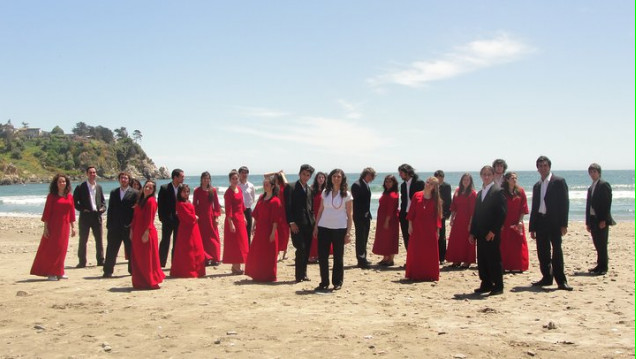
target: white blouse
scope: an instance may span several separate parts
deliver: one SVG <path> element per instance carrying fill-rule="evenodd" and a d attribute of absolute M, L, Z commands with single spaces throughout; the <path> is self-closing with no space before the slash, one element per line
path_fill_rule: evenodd
<path fill-rule="evenodd" d="M 320 227 L 332 229 L 347 229 L 347 222 L 346 203 L 353 200 L 352 193 L 348 190 L 345 198 L 340 195 L 340 191 L 335 192 L 335 197 L 332 190 L 328 195 L 323 189 L 322 196 L 322 200 L 323 210 L 318 225 Z"/>

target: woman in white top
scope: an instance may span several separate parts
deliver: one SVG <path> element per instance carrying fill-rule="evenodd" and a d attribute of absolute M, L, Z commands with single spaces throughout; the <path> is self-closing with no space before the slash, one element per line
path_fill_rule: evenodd
<path fill-rule="evenodd" d="M 341 169 L 333 169 L 327 177 L 327 183 L 325 189 L 322 194 L 322 203 L 318 212 L 313 235 L 318 237 L 318 250 L 321 281 L 315 291 L 327 291 L 329 284 L 329 254 L 331 245 L 333 245 L 333 255 L 334 261 L 332 278 L 333 290 L 338 290 L 342 288 L 344 269 L 343 264 L 344 244 L 350 243 L 350 232 L 352 224 L 352 194 L 348 190 L 346 175 Z"/>

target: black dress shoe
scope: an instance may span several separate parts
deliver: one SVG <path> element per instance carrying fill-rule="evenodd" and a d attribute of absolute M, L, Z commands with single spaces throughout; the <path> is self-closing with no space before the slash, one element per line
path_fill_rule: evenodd
<path fill-rule="evenodd" d="M 489 296 L 499 295 L 503 294 L 503 288 L 499 288 L 501 289 L 494 289 L 489 292 Z"/>
<path fill-rule="evenodd" d="M 596 275 L 599 276 L 605 275 L 607 274 L 607 270 L 604 270 L 600 269 L 593 273 Z"/>
<path fill-rule="evenodd" d="M 587 271 L 590 273 L 595 273 L 599 271 L 599 267 L 597 266 L 593 268 L 591 268 Z"/>
<path fill-rule="evenodd" d="M 371 267 L 369 262 L 361 262 L 357 264 L 357 267 L 363 269 L 370 269 Z"/>
<path fill-rule="evenodd" d="M 97 266 L 104 266 L 104 262 L 103 261 L 99 261 L 97 264 Z"/>
<path fill-rule="evenodd" d="M 302 278 L 302 281 L 311 281 L 311 279 L 306 276 Z"/>
<path fill-rule="evenodd" d="M 340 290 L 342 287 L 341 285 L 335 285 L 333 288 L 334 291 Z"/>
<path fill-rule="evenodd" d="M 75 268 L 85 268 L 86 266 L 86 264 L 84 264 L 80 263 L 76 265 Z"/>
<path fill-rule="evenodd" d="M 314 291 L 319 292 L 324 292 L 328 291 L 328 287 L 329 286 L 320 284 L 319 286 L 314 289 Z"/>
<path fill-rule="evenodd" d="M 111 273 L 105 273 L 101 276 L 104 278 L 112 278 L 113 276 L 113 274 Z"/>
<path fill-rule="evenodd" d="M 474 290 L 474 292 L 479 294 L 491 292 L 492 290 L 492 288 L 490 287 L 486 287 L 480 286 L 480 287 Z"/>
<path fill-rule="evenodd" d="M 551 280 L 541 279 L 541 280 L 533 282 L 532 281 L 532 286 L 549 286 L 553 284 Z"/>
<path fill-rule="evenodd" d="M 571 291 L 574 289 L 566 282 L 565 282 L 558 285 L 558 289 L 561 290 Z"/>

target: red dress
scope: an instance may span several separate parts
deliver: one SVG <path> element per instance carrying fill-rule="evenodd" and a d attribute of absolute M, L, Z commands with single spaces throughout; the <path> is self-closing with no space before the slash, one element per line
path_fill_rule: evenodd
<path fill-rule="evenodd" d="M 438 212 L 438 207 L 433 199 L 425 199 L 423 191 L 419 191 L 413 195 L 408 213 L 407 218 L 412 224 L 413 231 L 410 237 L 407 253 L 406 268 L 405 277 L 415 281 L 439 281 L 439 261 L 438 238 L 438 230 L 441 226 L 441 219 Z"/>
<path fill-rule="evenodd" d="M 165 276 L 162 270 L 159 257 L 158 246 L 158 238 L 157 231 L 154 225 L 155 217 L 157 209 L 157 203 L 155 197 L 149 197 L 143 208 L 138 204 L 134 209 L 133 221 L 131 225 L 132 233 L 131 270 L 133 287 L 137 289 L 158 289 Z M 148 230 L 148 242 L 142 242 L 142 236 Z"/>
<path fill-rule="evenodd" d="M 277 229 L 278 234 L 278 251 L 286 251 L 288 246 L 290 235 L 290 228 L 287 220 L 285 211 L 283 211 L 283 223 L 280 224 Z M 283 205 L 286 203 L 285 198 L 285 189 L 288 185 L 284 184 L 279 187 L 278 197 Z"/>
<path fill-rule="evenodd" d="M 207 258 L 217 262 L 221 260 L 220 252 L 221 248 L 220 237 L 217 225 L 214 223 L 214 219 L 220 217 L 221 213 L 221 207 L 218 198 L 218 194 L 216 188 L 213 189 L 211 200 L 208 192 L 199 187 L 195 189 L 193 196 L 193 203 L 196 215 L 200 218 L 198 223 L 204 250 Z"/>
<path fill-rule="evenodd" d="M 399 192 L 384 192 L 380 198 L 377 216 L 375 238 L 373 246 L 372 253 L 379 255 L 388 256 L 396 254 L 399 252 L 399 210 L 398 206 L 399 196 Z M 388 228 L 384 228 L 387 216 L 389 220 Z"/>
<path fill-rule="evenodd" d="M 227 264 L 234 264 L 245 263 L 249 249 L 245 219 L 244 214 L 244 206 L 242 190 L 237 186 L 237 193 L 233 192 L 231 188 L 227 189 L 224 195 L 225 211 L 224 239 L 223 256 L 223 262 Z M 228 224 L 231 220 L 235 228 L 235 233 L 231 232 Z"/>
<path fill-rule="evenodd" d="M 205 264 L 206 258 L 201 238 L 200 232 L 194 207 L 192 203 L 183 201 L 177 201 L 176 206 L 176 211 L 179 222 L 179 227 L 177 233 L 177 237 L 172 258 L 172 263 L 170 273 L 171 277 L 186 278 L 191 278 L 204 277 L 206 273 L 205 268 Z"/>
<path fill-rule="evenodd" d="M 469 233 L 471 220 L 475 206 L 475 202 L 477 197 L 477 192 L 473 190 L 469 195 L 460 194 L 456 191 L 453 198 L 450 211 L 455 213 L 455 217 L 448 240 L 448 245 L 446 255 L 446 260 L 451 263 L 476 263 L 476 244 L 469 243 Z"/>
<path fill-rule="evenodd" d="M 279 226 L 283 219 L 282 215 L 284 211 L 279 198 L 273 197 L 269 200 L 264 200 L 262 194 L 252 213 L 253 218 L 255 221 L 255 231 L 247 258 L 245 270 L 245 274 L 250 277 L 255 281 L 264 282 L 273 282 L 277 280 L 277 271 L 278 245 L 277 238 L 271 243 L 270 238 L 274 222 Z"/>
<path fill-rule="evenodd" d="M 75 211 L 73 197 L 70 193 L 65 197 L 61 197 L 56 194 L 48 194 L 47 197 L 43 214 L 41 220 L 48 223 L 48 237 L 42 236 L 30 273 L 30 274 L 40 276 L 61 276 L 65 274 L 64 267 L 65 259 L 68 247 L 70 228 L 70 223 L 75 222 Z"/>
<path fill-rule="evenodd" d="M 519 195 L 514 197 L 506 193 L 507 209 L 506 216 L 501 233 L 501 238 L 500 247 L 503 269 L 513 271 L 524 271 L 528 270 L 529 262 L 528 246 L 526 241 L 525 228 L 522 223 L 522 230 L 520 234 L 517 225 L 522 214 L 528 214 L 527 198 L 524 190 L 519 187 Z"/>

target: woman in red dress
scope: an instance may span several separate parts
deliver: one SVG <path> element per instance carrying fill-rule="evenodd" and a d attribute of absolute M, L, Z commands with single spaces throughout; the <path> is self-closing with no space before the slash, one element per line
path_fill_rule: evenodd
<path fill-rule="evenodd" d="M 283 220 L 278 227 L 278 250 L 283 253 L 279 260 L 285 260 L 290 236 L 290 229 L 287 220 L 285 211 L 283 211 Z M 285 176 L 283 171 L 278 171 L 280 172 L 274 174 L 277 184 L 279 188 L 278 196 L 284 208 L 286 201 L 286 196 L 290 196 L 291 189 Z"/>
<path fill-rule="evenodd" d="M 134 208 L 134 212 L 130 235 L 132 247 L 131 256 L 131 270 L 133 287 L 137 289 L 159 289 L 159 285 L 163 282 L 165 275 L 162 270 L 159 257 L 158 246 L 158 238 L 157 231 L 154 225 L 155 217 L 157 209 L 157 203 L 155 197 L 156 185 L 155 181 L 147 180 L 143 187 L 143 191 L 139 198 L 138 203 Z"/>
<path fill-rule="evenodd" d="M 314 181 L 312 185 L 313 201 L 313 212 L 316 219 L 320 208 L 322 201 L 322 193 L 325 187 L 326 183 L 326 174 L 323 172 L 318 172 L 314 177 Z M 314 236 L 312 239 L 309 258 L 309 263 L 318 263 L 318 243 L 317 236 Z M 333 248 L 331 248 L 330 254 L 333 254 Z"/>
<path fill-rule="evenodd" d="M 47 276 L 48 280 L 55 281 L 68 278 L 65 274 L 64 267 L 65 259 L 67 251 L 70 231 L 71 236 L 75 236 L 75 232 L 74 223 L 76 218 L 73 198 L 70 193 L 71 187 L 70 179 L 65 175 L 59 174 L 55 176 L 50 184 L 43 214 L 41 219 L 44 223 L 44 228 L 40 243 L 31 269 L 30 274 L 40 276 Z"/>
<path fill-rule="evenodd" d="M 501 240 L 500 247 L 503 269 L 506 271 L 522 272 L 528 270 L 529 262 L 528 246 L 527 244 L 523 219 L 525 215 L 529 213 L 526 194 L 523 188 L 517 185 L 517 174 L 514 172 L 508 172 L 504 176 L 503 188 L 507 203 L 506 217 L 504 223 L 501 233 Z"/>
<path fill-rule="evenodd" d="M 241 190 L 238 186 L 239 178 L 239 173 L 234 169 L 228 174 L 230 185 L 224 194 L 225 212 L 224 240 L 223 255 L 223 263 L 232 264 L 232 273 L 239 275 L 244 273 L 240 265 L 246 261 L 249 249 L 244 209 L 243 195 Z"/>
<path fill-rule="evenodd" d="M 185 278 L 193 278 L 204 277 L 206 273 L 205 269 L 206 257 L 201 238 L 198 221 L 193 204 L 189 201 L 190 189 L 187 184 L 182 184 L 178 186 L 177 196 L 176 211 L 179 222 L 179 227 L 171 265 L 170 274 L 172 277 Z"/>
<path fill-rule="evenodd" d="M 277 228 L 283 218 L 282 215 L 284 211 L 283 207 L 277 195 L 278 188 L 273 177 L 270 179 L 264 179 L 263 184 L 264 194 L 261 195 L 252 214 L 254 220 L 252 241 L 248 255 L 245 270 L 245 274 L 250 277 L 255 281 L 262 282 L 275 282 L 277 279 L 277 261 L 278 253 Z"/>
<path fill-rule="evenodd" d="M 458 187 L 453 196 L 451 207 L 452 214 L 450 221 L 451 231 L 449 236 L 446 260 L 451 263 L 451 267 L 456 267 L 469 268 L 471 263 L 476 263 L 476 245 L 469 242 L 469 234 L 477 193 L 474 189 L 474 184 L 472 176 L 468 173 L 464 173 L 461 178 Z"/>
<path fill-rule="evenodd" d="M 439 183 L 436 177 L 429 177 L 426 181 L 424 190 L 414 193 L 407 216 L 409 223 L 409 227 L 408 231 L 410 236 L 409 245 L 407 251 L 406 269 L 405 278 L 415 281 L 439 281 L 439 271 L 438 230 L 441 226 L 442 202 L 439 196 Z"/>
<path fill-rule="evenodd" d="M 200 186 L 195 189 L 193 196 L 193 203 L 195 212 L 199 219 L 198 223 L 203 245 L 207 260 L 206 263 L 208 265 L 217 266 L 221 260 L 220 253 L 221 247 L 218 226 L 218 219 L 221 214 L 221 207 L 218 198 L 218 192 L 216 188 L 212 187 L 211 182 L 211 175 L 208 171 L 201 173 Z"/>
<path fill-rule="evenodd" d="M 394 266 L 394 257 L 399 251 L 399 209 L 398 204 L 399 200 L 398 185 L 397 179 L 392 175 L 386 175 L 383 185 L 384 191 L 379 200 L 379 204 L 377 216 L 375 238 L 372 251 L 375 254 L 384 256 L 378 264 L 382 266 Z"/>

